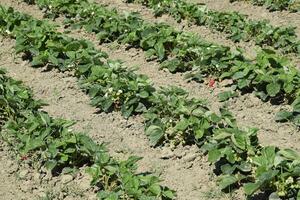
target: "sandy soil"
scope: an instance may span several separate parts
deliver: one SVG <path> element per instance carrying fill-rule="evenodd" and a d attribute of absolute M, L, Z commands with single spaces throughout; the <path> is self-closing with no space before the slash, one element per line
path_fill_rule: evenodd
<path fill-rule="evenodd" d="M 16 161 L 13 152 L 10 151 L 10 148 L 0 141 L 0 175 L 1 179 L 0 186 L 0 200 L 51 200 L 80 200 L 84 199 L 89 200 L 96 200 L 94 192 L 90 185 L 91 178 L 84 172 L 84 168 L 80 169 L 78 172 L 70 174 L 65 174 L 55 177 L 53 177 L 45 172 L 38 171 L 32 168 L 24 161 Z"/>
<path fill-rule="evenodd" d="M 173 152 L 167 147 L 154 149 L 149 147 L 149 143 L 143 132 L 143 119 L 139 116 L 125 120 L 117 113 L 97 113 L 97 109 L 90 106 L 88 96 L 81 92 L 75 79 L 67 74 L 62 74 L 55 71 L 45 72 L 41 69 L 31 68 L 28 63 L 14 57 L 13 45 L 14 41 L 0 37 L 1 44 L 0 55 L 0 66 L 7 69 L 11 77 L 21 80 L 33 90 L 36 97 L 44 99 L 50 105 L 43 108 L 55 117 L 62 117 L 77 121 L 77 125 L 73 129 L 86 132 L 97 141 L 108 143 L 108 147 L 113 155 L 118 158 L 123 158 L 131 154 L 145 157 L 140 162 L 140 171 L 153 171 L 164 179 L 163 183 L 178 191 L 178 200 L 221 199 L 243 199 L 240 193 L 231 197 L 216 190 L 215 178 L 212 172 L 213 167 L 208 165 L 207 159 L 195 146 L 179 147 Z M 247 94 L 229 101 L 228 105 L 230 109 L 237 117 L 238 123 L 243 126 L 254 126 L 260 128 L 259 135 L 260 141 L 265 145 L 276 145 L 280 147 L 294 148 L 299 151 L 300 133 L 291 123 L 279 124 L 274 121 L 274 115 L 282 106 L 277 106 L 262 102 L 252 94 Z M 208 85 L 185 81 L 182 74 L 171 74 L 165 71 L 159 71 L 159 65 L 156 61 L 147 62 L 143 52 L 137 49 L 126 50 L 126 47 L 112 44 L 97 45 L 97 48 L 105 50 L 114 59 L 123 60 L 126 66 L 139 66 L 138 72 L 148 75 L 156 86 L 176 85 L 185 88 L 195 97 L 208 99 L 212 109 L 216 111 L 222 104 L 217 102 L 217 92 L 224 90 L 221 83 L 213 91 L 206 86 Z M 0 196 L 6 199 L 17 199 L 24 196 L 26 200 L 38 197 L 29 189 L 24 191 L 19 187 L 23 182 L 15 178 L 16 172 L 11 175 L 2 170 L 0 176 L 5 182 L 0 183 Z M 10 5 L 19 10 L 30 14 L 38 18 L 42 18 L 42 13 L 34 6 L 28 6 L 24 4 L 17 4 L 16 1 L 2 0 L 2 4 Z M 150 12 L 135 5 L 126 6 L 121 2 L 112 5 L 124 10 L 135 9 L 142 10 L 144 18 L 154 21 L 167 19 L 161 18 L 155 20 Z M 217 34 L 213 35 L 199 27 L 198 33 L 204 35 L 206 39 L 215 40 L 222 44 L 230 45 L 230 42 Z M 81 31 L 71 31 L 71 36 L 89 39 L 97 44 L 95 36 Z M 1 156 L 0 168 L 10 160 L 9 156 Z M 6 149 L 1 148 L 1 155 L 7 154 Z M 46 188 L 51 185 L 51 180 L 44 183 Z M 167 21 L 177 27 L 175 22 Z M 72 198 L 67 195 L 61 199 Z M 53 193 L 60 195 L 61 191 Z M 87 192 L 88 197 L 91 192 Z"/>

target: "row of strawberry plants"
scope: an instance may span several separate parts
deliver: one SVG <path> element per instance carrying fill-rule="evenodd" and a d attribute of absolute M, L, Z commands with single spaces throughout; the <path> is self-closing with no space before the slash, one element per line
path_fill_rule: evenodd
<path fill-rule="evenodd" d="M 134 14 L 124 15 L 120 15 L 114 10 L 110 10 L 102 6 L 85 1 L 75 2 L 71 0 L 65 1 L 59 1 L 37 0 L 35 1 L 41 8 L 48 9 L 47 13 L 53 17 L 63 13 L 68 18 L 67 23 L 78 27 L 82 27 L 89 31 L 97 33 L 98 37 L 101 42 L 109 42 L 117 40 L 121 42 L 142 48 L 148 56 L 156 56 L 161 62 L 161 66 L 168 69 L 172 72 L 182 71 L 180 72 L 193 71 L 187 75 L 200 82 L 207 75 L 219 77 L 221 79 L 229 78 L 234 80 L 233 88 L 244 91 L 256 91 L 256 94 L 264 101 L 269 99 L 274 100 L 279 102 L 286 98 L 291 102 L 297 102 L 297 96 L 299 99 L 300 72 L 285 59 L 268 50 L 260 51 L 255 63 L 245 59 L 241 54 L 232 53 L 228 47 L 220 46 L 205 42 L 198 37 L 194 35 L 178 31 L 164 24 L 149 24 Z M 300 117 L 298 112 L 294 112 L 288 117 L 287 112 L 283 112 L 278 115 L 278 121 L 284 121 L 289 120 L 293 121 L 296 125 L 300 124 Z"/>
<path fill-rule="evenodd" d="M 204 101 L 194 99 L 190 100 L 186 100 L 186 92 L 178 88 L 163 88 L 159 90 L 155 89 L 147 76 L 136 74 L 134 70 L 125 68 L 120 62 L 107 59 L 106 53 L 96 50 L 92 44 L 85 40 L 76 40 L 56 31 L 55 27 L 45 21 L 35 20 L 28 16 L 3 7 L 0 15 L 2 19 L 0 23 L 2 34 L 8 35 L 16 39 L 16 53 L 23 53 L 23 58 L 30 61 L 32 67 L 39 67 L 46 66 L 49 68 L 56 68 L 63 72 L 67 70 L 73 71 L 75 76 L 79 79 L 80 86 L 88 93 L 91 98 L 91 104 L 108 113 L 113 110 L 120 111 L 125 118 L 141 113 L 146 113 L 148 116 L 146 121 L 149 127 L 153 124 L 157 123 L 158 119 L 150 119 L 155 114 L 159 114 L 161 118 L 169 118 L 165 121 L 172 121 L 175 125 L 184 113 L 189 114 L 185 109 L 188 104 L 193 105 L 193 109 L 198 110 L 197 116 L 205 121 L 212 126 L 214 121 L 218 122 L 223 119 L 220 117 L 212 117 L 216 120 L 209 120 L 210 116 L 209 111 Z M 166 98 L 174 98 L 174 101 L 180 105 L 184 106 L 184 110 L 179 110 L 177 116 L 173 111 L 173 106 L 164 107 L 166 103 L 160 99 L 162 94 Z M 172 140 L 166 131 L 155 140 L 154 134 L 149 135 L 154 145 L 161 143 L 165 140 Z M 151 110 L 155 107 L 163 107 L 170 111 L 162 113 L 159 109 Z M 195 120 L 195 124 L 201 125 L 200 121 Z M 174 133 L 172 138 L 176 138 Z M 147 130 L 148 133 L 152 132 Z"/>
<path fill-rule="evenodd" d="M 46 167 L 53 175 L 57 175 L 66 170 L 83 166 L 87 166 L 87 172 L 91 175 L 92 179 L 91 186 L 97 187 L 98 192 L 97 197 L 101 199 L 174 199 L 174 192 L 165 187 L 160 186 L 158 177 L 151 175 L 136 174 L 135 172 L 137 165 L 136 163 L 140 158 L 133 156 L 124 161 L 118 161 L 111 157 L 103 144 L 99 145 L 86 135 L 81 133 L 76 133 L 70 130 L 70 126 L 74 123 L 61 119 L 56 119 L 52 117 L 47 113 L 41 110 L 42 102 L 33 99 L 33 95 L 29 89 L 23 86 L 21 82 L 12 79 L 6 76 L 4 71 L 0 68 L 0 85 L 1 105 L 0 109 L 1 119 L 0 124 L 1 136 L 21 158 L 26 157 L 26 161 L 32 166 L 40 167 Z"/>
<path fill-rule="evenodd" d="M 254 91 L 263 101 L 272 100 L 279 102 L 286 100 L 294 105 L 296 105 L 300 98 L 300 73 L 295 67 L 291 65 L 289 60 L 276 54 L 269 50 L 264 50 L 260 52 L 254 62 L 246 59 L 239 52 L 231 52 L 229 47 L 220 46 L 210 43 L 204 41 L 196 35 L 185 32 L 175 30 L 170 26 L 163 24 L 153 24 L 143 21 L 140 17 L 133 13 L 126 15 L 121 15 L 115 10 L 111 10 L 97 4 L 90 3 L 86 0 L 80 1 L 69 0 L 63 1 L 59 0 L 55 1 L 43 0 L 30 0 L 30 3 L 36 3 L 39 7 L 47 10 L 48 15 L 57 16 L 60 14 L 66 15 L 68 24 L 78 28 L 81 27 L 90 32 L 95 32 L 101 42 L 106 42 L 117 41 L 141 48 L 146 51 L 146 55 L 150 57 L 156 56 L 161 63 L 161 67 L 169 69 L 170 72 L 190 72 L 187 76 L 198 81 L 202 81 L 204 77 L 209 76 L 217 77 L 220 79 L 233 79 L 233 83 L 232 88 L 243 91 Z M 279 113 L 277 117 L 277 121 L 293 121 L 298 127 L 300 124 L 300 116 L 299 109 L 295 109 L 291 112 L 285 111 Z"/>
<path fill-rule="evenodd" d="M 176 145 L 180 143 L 196 143 L 208 152 L 209 160 L 221 171 L 220 184 L 222 188 L 244 185 L 246 194 L 251 195 L 258 190 L 269 193 L 273 196 L 294 198 L 298 200 L 300 195 L 299 188 L 299 155 L 294 150 L 271 147 L 263 147 L 258 144 L 257 129 L 248 129 L 242 130 L 237 127 L 234 119 L 228 111 L 221 109 L 221 117 L 211 112 L 202 100 L 188 98 L 188 93 L 178 88 L 169 88 L 155 91 L 153 87 L 148 85 L 151 90 L 147 93 L 136 90 L 126 91 L 126 100 L 138 101 L 138 107 L 145 107 L 139 111 L 144 113 L 147 134 L 154 145 L 165 143 L 172 143 Z M 124 92 L 119 86 L 129 87 L 136 86 L 134 80 L 127 80 L 134 76 L 136 81 L 141 79 L 130 70 L 128 76 L 121 76 L 125 70 L 118 62 L 118 69 L 124 70 L 113 73 L 109 70 L 116 67 L 112 61 L 105 63 L 99 60 L 105 58 L 94 56 L 105 54 L 94 49 L 91 44 L 81 40 L 74 40 L 54 31 L 53 27 L 44 21 L 35 20 L 25 15 L 15 12 L 11 9 L 1 8 L 0 14 L 1 18 L 0 25 L 2 34 L 9 34 L 16 39 L 16 51 L 24 53 L 23 59 L 29 59 L 34 66 L 43 65 L 55 67 L 61 70 L 73 70 L 80 80 L 81 84 L 96 102 L 109 99 L 109 106 L 113 100 L 113 108 L 121 110 L 126 101 L 122 101 Z M 149 101 L 149 107 L 140 106 L 142 101 Z M 96 105 L 104 110 L 107 103 Z M 69 47 L 72 46 L 76 52 L 70 52 Z M 141 96 L 145 98 L 135 100 Z M 118 84 L 111 85 L 112 81 Z M 271 156 L 268 162 L 264 161 Z M 42 57 L 44 62 L 39 62 Z"/>
<path fill-rule="evenodd" d="M 207 9 L 206 7 L 193 3 L 186 2 L 185 0 L 162 0 L 164 1 L 156 0 L 126 0 L 126 2 L 130 3 L 134 2 L 142 4 L 153 9 L 155 16 L 160 16 L 163 14 L 168 14 L 175 18 L 178 21 L 185 19 L 198 25 L 203 26 L 207 26 L 214 30 L 225 32 L 232 41 L 236 42 L 253 40 L 258 45 L 262 47 L 267 46 L 271 46 L 276 49 L 280 49 L 283 53 L 296 53 L 300 55 L 300 41 L 297 37 L 295 30 L 295 27 L 275 27 L 266 21 L 257 21 L 249 19 L 244 15 L 240 14 L 237 12 L 221 12 Z"/>
<path fill-rule="evenodd" d="M 255 5 L 262 6 L 266 6 L 268 10 L 273 11 L 279 11 L 288 10 L 292 12 L 299 12 L 300 10 L 300 5 L 299 1 L 295 0 L 250 0 L 252 4 Z M 245 0 L 230 0 L 230 2 L 241 1 L 247 1 Z"/>

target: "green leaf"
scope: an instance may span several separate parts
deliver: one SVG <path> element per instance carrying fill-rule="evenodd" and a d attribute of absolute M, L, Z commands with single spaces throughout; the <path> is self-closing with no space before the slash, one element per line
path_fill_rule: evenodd
<path fill-rule="evenodd" d="M 145 56 L 148 58 L 150 58 L 156 54 L 156 53 L 155 49 L 150 49 L 145 52 Z"/>
<path fill-rule="evenodd" d="M 152 125 L 148 127 L 145 132 L 147 133 L 145 134 L 149 137 L 151 145 L 155 146 L 156 145 L 160 142 L 164 135 L 164 132 L 162 128 L 158 126 L 154 125 Z"/>
<path fill-rule="evenodd" d="M 222 153 L 227 156 L 226 157 L 226 158 L 229 163 L 234 164 L 236 163 L 236 156 L 235 151 L 231 148 L 233 147 L 230 147 L 226 146 L 228 147 L 224 148 Z"/>
<path fill-rule="evenodd" d="M 232 77 L 232 79 L 236 80 L 239 79 L 243 78 L 245 76 L 243 72 L 236 72 Z"/>
<path fill-rule="evenodd" d="M 277 113 L 275 117 L 275 121 L 280 122 L 284 122 L 288 121 L 293 117 L 293 113 L 291 112 L 285 111 L 281 111 Z"/>
<path fill-rule="evenodd" d="M 42 139 L 44 138 L 39 137 L 35 139 L 32 138 L 28 139 L 28 140 L 25 147 L 24 152 L 27 153 L 30 151 L 38 149 L 44 146 L 45 144 L 44 140 Z"/>
<path fill-rule="evenodd" d="M 270 170 L 268 171 L 263 173 L 258 177 L 257 178 L 257 182 L 255 183 L 246 183 L 244 186 L 245 193 L 248 195 L 252 195 L 255 192 L 262 186 L 269 183 L 279 172 L 278 170 Z"/>
<path fill-rule="evenodd" d="M 167 191 L 163 191 L 162 195 L 165 197 L 169 198 L 170 199 L 175 199 L 175 197 L 174 192 L 170 190 L 165 190 Z"/>
<path fill-rule="evenodd" d="M 165 50 L 164 46 L 162 42 L 158 42 L 155 46 L 156 52 L 157 50 L 158 57 L 161 61 L 162 60 L 165 58 Z"/>
<path fill-rule="evenodd" d="M 292 103 L 293 111 L 295 112 L 300 113 L 300 97 L 299 97 Z"/>
<path fill-rule="evenodd" d="M 238 178 L 234 177 L 236 176 L 230 175 L 223 175 L 225 176 L 221 176 L 218 183 L 221 188 L 221 189 L 225 189 L 231 185 L 234 184 L 239 181 Z"/>
<path fill-rule="evenodd" d="M 131 105 L 128 109 L 127 106 L 124 104 L 122 107 L 121 111 L 123 116 L 124 116 L 124 118 L 128 119 L 130 117 L 134 110 L 134 107 L 132 106 Z"/>
<path fill-rule="evenodd" d="M 57 58 L 52 55 L 49 55 L 49 60 L 53 65 L 58 66 L 59 64 L 59 62 Z"/>
<path fill-rule="evenodd" d="M 292 160 L 300 160 L 300 155 L 295 151 L 291 149 L 286 149 L 279 151 L 279 154 L 283 156 L 287 159 Z"/>
<path fill-rule="evenodd" d="M 226 164 L 221 166 L 221 170 L 223 174 L 231 174 L 235 171 L 236 167 L 235 165 L 231 166 L 230 164 Z"/>
<path fill-rule="evenodd" d="M 227 100 L 233 97 L 239 96 L 238 95 L 238 93 L 237 92 L 229 91 L 224 91 L 226 92 L 222 92 L 218 94 L 218 98 L 220 102 L 226 101 Z"/>
<path fill-rule="evenodd" d="M 50 160 L 46 162 L 44 166 L 47 167 L 45 168 L 51 171 L 56 167 L 57 163 L 58 162 L 54 160 Z"/>
<path fill-rule="evenodd" d="M 247 146 L 247 138 L 246 138 L 247 136 L 245 134 L 241 133 L 236 133 L 232 135 L 231 138 L 232 142 L 239 148 L 243 150 L 246 150 Z"/>
<path fill-rule="evenodd" d="M 268 95 L 263 91 L 258 91 L 256 92 L 255 93 L 256 97 L 257 96 L 264 101 L 266 101 L 268 97 Z"/>
<path fill-rule="evenodd" d="M 271 146 L 270 147 L 266 147 L 261 150 L 261 156 L 255 157 L 253 159 L 253 164 L 254 162 L 257 166 L 264 167 L 265 170 L 270 169 L 273 165 L 274 167 L 275 158 L 276 154 L 275 153 L 275 147 Z"/>
<path fill-rule="evenodd" d="M 274 82 L 269 84 L 268 84 L 266 88 L 267 90 L 268 95 L 271 95 L 269 96 L 274 97 L 280 92 L 281 86 L 279 83 Z"/>
<path fill-rule="evenodd" d="M 113 104 L 114 103 L 112 99 L 109 98 L 105 99 L 101 104 L 101 108 L 102 106 L 103 111 L 107 112 L 111 107 Z"/>
<path fill-rule="evenodd" d="M 68 43 L 68 46 L 67 44 L 65 48 L 66 50 L 67 51 L 78 51 L 79 50 L 81 46 L 80 42 L 76 41 L 75 41 Z"/>
<path fill-rule="evenodd" d="M 244 161 L 238 166 L 238 169 L 242 171 L 243 172 L 251 172 L 252 168 L 251 164 Z"/>
<path fill-rule="evenodd" d="M 238 167 L 238 169 L 239 169 L 244 172 L 251 172 L 252 168 L 252 165 L 251 164 L 246 162 L 242 162 Z"/>
<path fill-rule="evenodd" d="M 42 120 L 45 126 L 46 124 L 46 126 L 50 125 L 51 121 L 51 118 L 50 117 L 47 113 L 41 112 L 39 113 Z"/>
<path fill-rule="evenodd" d="M 220 159 L 222 155 L 221 153 L 222 152 L 218 150 L 218 149 L 214 149 L 210 151 L 209 150 L 208 156 L 208 160 L 210 163 L 214 163 Z"/>
<path fill-rule="evenodd" d="M 74 60 L 75 58 L 76 60 L 76 52 L 74 51 L 67 51 L 66 54 L 69 58 Z"/>
<path fill-rule="evenodd" d="M 157 196 L 161 194 L 161 189 L 160 185 L 155 184 L 153 185 L 149 188 L 151 192 Z"/>
<path fill-rule="evenodd" d="M 232 134 L 225 131 L 223 131 L 213 136 L 214 141 L 215 140 L 219 140 L 217 141 L 222 140 L 223 140 L 231 136 Z"/>
<path fill-rule="evenodd" d="M 192 111 L 192 115 L 195 116 L 200 117 L 204 115 L 204 110 L 202 108 L 198 108 Z"/>
<path fill-rule="evenodd" d="M 145 98 L 149 97 L 149 93 L 147 91 L 143 91 L 138 94 L 140 97 L 145 99 Z"/>
<path fill-rule="evenodd" d="M 195 138 L 199 140 L 200 139 L 204 136 L 205 131 L 201 129 L 197 129 L 195 132 Z"/>
<path fill-rule="evenodd" d="M 294 89 L 294 85 L 291 83 L 286 83 L 288 82 L 284 83 L 284 86 L 283 87 L 285 92 L 289 94 L 289 93 L 293 92 Z"/>
<path fill-rule="evenodd" d="M 37 57 L 33 57 L 33 59 L 31 63 L 31 64 L 33 67 L 40 66 L 44 65 L 46 63 L 41 56 Z"/>
<path fill-rule="evenodd" d="M 292 120 L 292 121 L 295 125 L 300 127 L 300 112 L 299 114 L 295 115 Z"/>
<path fill-rule="evenodd" d="M 189 120 L 184 118 L 184 119 L 181 120 L 176 124 L 175 129 L 179 131 L 184 131 L 188 128 L 189 124 Z"/>
<path fill-rule="evenodd" d="M 240 79 L 239 81 L 238 79 L 237 85 L 239 89 L 243 89 L 248 86 L 249 86 L 250 81 L 246 79 Z"/>
<path fill-rule="evenodd" d="M 262 185 L 259 183 L 246 183 L 243 188 L 244 188 L 245 194 L 249 196 L 256 192 L 260 187 Z"/>

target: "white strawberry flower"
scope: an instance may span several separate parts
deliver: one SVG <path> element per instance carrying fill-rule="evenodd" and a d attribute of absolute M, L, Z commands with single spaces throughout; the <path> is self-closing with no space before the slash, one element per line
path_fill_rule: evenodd
<path fill-rule="evenodd" d="M 5 32 L 10 35 L 11 33 L 11 31 L 7 30 Z"/>
<path fill-rule="evenodd" d="M 107 92 L 112 93 L 114 89 L 112 87 L 107 90 L 109 91 Z"/>

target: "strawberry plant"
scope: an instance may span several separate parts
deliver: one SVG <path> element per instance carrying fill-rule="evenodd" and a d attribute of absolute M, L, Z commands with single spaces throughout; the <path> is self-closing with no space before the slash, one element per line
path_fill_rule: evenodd
<path fill-rule="evenodd" d="M 241 60 L 241 56 L 233 54 L 229 51 L 229 48 L 211 44 L 201 40 L 198 36 L 186 33 L 181 31 L 177 31 L 173 28 L 165 24 L 154 24 L 148 23 L 143 20 L 135 13 L 131 13 L 124 15 L 120 15 L 116 10 L 112 10 L 100 5 L 82 1 L 81 5 L 75 3 L 66 10 L 62 8 L 65 2 L 61 2 L 61 6 L 57 6 L 59 1 L 56 1 L 56 7 L 52 7 L 52 1 L 45 3 L 45 1 L 36 1 L 36 4 L 45 9 L 50 13 L 55 12 L 59 12 L 68 18 L 67 25 L 71 25 L 75 27 L 82 27 L 86 30 L 96 33 L 101 42 L 106 42 L 117 41 L 129 44 L 144 49 L 148 57 L 155 57 L 162 62 L 170 57 L 177 59 L 172 62 L 178 64 L 171 70 L 173 72 L 190 70 L 199 63 L 192 61 L 197 56 L 193 53 L 200 54 L 203 50 L 203 66 L 212 68 L 210 71 L 214 72 L 214 69 L 218 62 L 224 62 L 224 65 L 229 66 L 232 60 Z M 161 66 L 170 68 L 171 64 L 166 64 Z M 221 56 L 225 56 L 227 57 L 220 61 Z M 184 58 L 191 62 L 185 62 Z M 184 47 L 186 50 L 180 50 Z M 188 45 L 184 45 L 187 41 Z M 213 46 L 214 50 L 210 50 Z M 199 66 L 197 69 L 200 70 Z"/>
<path fill-rule="evenodd" d="M 91 166 L 87 171 L 93 177 L 92 184 L 95 185 L 100 185 L 100 187 L 106 189 L 98 193 L 98 198 L 101 199 L 155 199 L 159 197 L 164 200 L 171 199 L 175 199 L 174 192 L 173 192 L 167 188 L 162 187 L 158 184 L 159 180 L 157 177 L 150 175 L 147 176 L 143 175 L 134 175 L 131 171 L 135 171 L 137 167 L 136 162 L 141 158 L 132 156 L 128 160 L 117 163 L 107 157 L 100 160 L 96 164 Z"/>
<path fill-rule="evenodd" d="M 44 103 L 40 101 L 31 101 L 32 97 L 32 94 L 27 90 L 25 88 L 20 82 L 9 78 L 5 75 L 5 71 L 2 69 L 0 69 L 0 86 L 1 84 L 0 91 L 1 94 L 0 99 L 0 113 L 1 111 L 0 120 L 0 130 L 2 130 L 3 125 L 10 119 L 14 119 L 19 116 L 23 114 L 18 111 L 20 110 L 24 110 L 24 112 L 27 108 L 31 110 L 34 110 L 40 108 Z"/>
<path fill-rule="evenodd" d="M 188 72 L 185 77 L 202 82 L 204 77 L 211 76 L 215 79 L 221 79 L 226 78 L 235 80 L 236 89 L 246 91 L 256 91 L 258 96 L 264 100 L 274 100 L 281 103 L 282 100 L 293 101 L 295 97 L 291 94 L 298 89 L 298 73 L 295 68 L 286 62 L 284 58 L 277 55 L 272 50 L 263 50 L 253 62 L 245 58 L 240 51 L 232 52 L 230 48 L 209 43 L 200 39 L 197 35 L 175 30 L 170 26 L 163 24 L 153 24 L 145 22 L 135 13 L 130 13 L 125 15 L 121 15 L 115 10 L 108 9 L 101 5 L 90 3 L 86 1 L 77 2 L 56 0 L 53 6 L 50 1 L 45 0 L 41 1 L 34 1 L 48 13 L 60 13 L 67 17 L 67 24 L 77 27 L 82 27 L 97 34 L 99 38 L 102 42 L 118 41 L 142 48 L 150 58 L 156 57 L 161 63 L 161 68 L 166 68 L 171 72 Z M 264 75 L 260 73 L 268 69 L 271 63 L 272 70 Z M 244 68 L 247 75 L 243 76 L 241 72 Z M 254 29 L 250 28 L 255 35 L 259 35 Z M 271 75 L 276 74 L 276 81 Z M 282 34 L 275 33 L 276 37 Z M 248 67 L 253 69 L 248 72 Z M 266 29 L 268 33 L 273 32 Z M 273 39 L 266 39 L 267 42 Z M 258 36 L 263 40 L 264 37 Z M 261 57 L 270 57 L 267 59 Z M 166 0 L 165 4 L 169 4 Z M 68 6 L 64 6 L 67 2 Z M 220 24 L 217 20 L 216 24 Z M 288 70 L 285 69 L 288 65 Z M 152 2 L 157 4 L 159 2 Z M 270 61 L 263 61 L 269 59 Z"/>
<path fill-rule="evenodd" d="M 7 137 L 5 138 L 22 155 L 32 155 L 34 152 L 34 156 L 39 159 L 39 162 L 50 170 L 56 172 L 68 166 L 81 166 L 89 161 L 89 154 L 85 155 L 85 152 L 80 152 L 82 148 L 80 139 L 85 136 L 70 134 L 68 128 L 73 124 L 63 120 L 56 120 L 51 118 L 47 113 L 37 112 L 38 113 L 29 114 L 17 119 L 18 120 L 9 121 L 5 127 Z"/>
<path fill-rule="evenodd" d="M 295 0 L 250 0 L 251 2 L 252 4 L 260 6 L 266 6 L 268 10 L 273 11 L 277 11 L 288 10 L 292 12 L 299 12 L 300 10 L 300 5 L 299 1 Z M 230 2 L 239 1 L 246 1 L 244 0 L 230 0 Z"/>
<path fill-rule="evenodd" d="M 297 69 L 290 65 L 289 60 L 283 57 L 279 57 L 273 52 L 269 50 L 262 50 L 257 57 L 257 63 L 253 64 L 248 62 L 237 62 L 235 66 L 231 68 L 229 72 L 226 72 L 222 74 L 221 78 L 231 77 L 233 78 L 235 87 L 241 90 L 250 89 L 254 89 L 256 93 L 262 100 L 275 99 L 278 101 L 283 98 L 290 100 L 295 99 L 295 95 L 299 92 L 300 77 L 300 73 Z"/>
<path fill-rule="evenodd" d="M 202 40 L 194 34 L 187 33 L 183 33 L 177 37 L 177 45 L 173 52 L 177 56 L 168 60 L 167 60 L 162 63 L 162 68 L 167 68 L 171 72 L 188 72 L 187 77 L 195 80 L 201 82 L 203 81 L 203 78 L 209 75 L 216 77 L 220 76 L 223 72 L 228 70 L 234 65 L 234 61 L 238 60 L 243 61 L 244 59 L 240 52 L 231 52 L 229 47 L 215 45 Z"/>
<path fill-rule="evenodd" d="M 260 148 L 258 144 L 257 129 L 249 129 L 241 130 L 236 127 L 228 128 L 222 128 L 214 130 L 214 133 L 209 140 L 202 148 L 208 152 L 208 158 L 209 162 L 213 163 L 217 163 L 218 169 L 220 174 L 223 174 L 219 178 L 219 184 L 222 189 L 225 189 L 233 185 L 241 184 L 241 182 L 249 181 L 249 176 L 253 170 L 250 162 L 249 158 L 256 155 L 256 151 Z"/>
<path fill-rule="evenodd" d="M 116 160 L 109 155 L 104 145 L 97 144 L 90 138 L 86 135 L 73 132 L 69 129 L 73 122 L 69 122 L 63 119 L 57 119 L 53 118 L 46 113 L 39 110 L 42 106 L 41 101 L 37 101 L 32 98 L 32 93 L 19 82 L 7 77 L 2 69 L 0 71 L 0 87 L 1 105 L 0 110 L 1 122 L 0 126 L 1 136 L 22 159 L 26 159 L 28 163 L 32 166 L 40 167 L 44 166 L 54 175 L 60 174 L 63 169 L 70 168 L 75 168 L 83 166 L 87 166 L 87 170 L 93 179 L 91 184 L 98 188 L 98 199 L 157 199 L 166 200 L 175 198 L 175 193 L 166 187 L 161 186 L 159 178 L 152 175 L 140 174 L 136 174 L 137 165 L 136 163 L 140 158 L 132 156 L 127 160 L 121 161 Z"/>
<path fill-rule="evenodd" d="M 148 78 L 142 75 L 135 74 L 134 70 L 127 70 L 120 63 L 111 61 L 101 61 L 107 57 L 106 53 L 95 50 L 92 44 L 84 40 L 76 40 L 65 36 L 54 31 L 54 27 L 41 21 L 33 20 L 29 20 L 14 29 L 16 37 L 16 52 L 25 54 L 23 57 L 31 61 L 32 66 L 38 67 L 41 66 L 46 66 L 49 68 L 57 68 L 62 71 L 68 70 L 75 71 L 75 75 L 81 80 L 81 87 L 86 90 L 88 94 L 92 97 L 92 104 L 100 108 L 106 112 L 113 110 L 121 110 L 123 114 L 126 118 L 130 116 L 134 113 L 139 113 L 146 109 L 149 103 L 148 98 L 154 90 Z"/>
<path fill-rule="evenodd" d="M 146 76 L 142 75 L 138 75 L 131 71 L 125 68 L 118 62 L 108 61 L 107 65 L 101 66 L 94 65 L 90 70 L 91 72 L 87 78 L 81 81 L 82 88 L 87 90 L 92 100 L 92 105 L 102 108 L 106 112 L 113 110 L 121 110 L 124 117 L 128 118 L 130 116 L 134 113 L 141 113 L 145 111 L 150 105 L 149 98 L 155 90 L 152 85 L 150 81 Z"/>
<path fill-rule="evenodd" d="M 209 110 L 203 100 L 193 99 L 188 99 L 188 93 L 179 88 L 172 87 L 170 88 L 164 88 L 156 93 L 154 95 L 151 99 L 153 105 L 145 114 L 146 128 L 145 132 L 149 137 L 152 145 L 157 145 L 166 142 L 171 142 L 171 146 L 175 146 L 179 144 L 189 144 L 196 143 L 200 146 L 204 142 L 206 137 L 212 134 L 212 129 L 214 128 L 226 126 L 224 122 L 227 121 L 230 125 L 234 124 L 234 120 L 232 116 L 227 114 L 225 110 L 222 112 L 222 116 L 219 116 Z"/>
<path fill-rule="evenodd" d="M 224 91 L 226 92 L 222 92 L 218 94 L 218 98 L 220 102 L 223 102 L 231 98 L 237 97 L 238 95 L 238 93 L 234 91 Z"/>
<path fill-rule="evenodd" d="M 295 27 L 275 27 L 265 20 L 259 21 L 248 19 L 247 16 L 234 12 L 223 12 L 210 10 L 203 6 L 194 3 L 190 3 L 183 0 L 165 0 L 161 1 L 153 0 L 126 0 L 127 4 L 132 2 L 141 3 L 146 6 L 152 8 L 155 16 L 160 16 L 163 14 L 168 14 L 177 20 L 178 22 L 185 19 L 192 23 L 202 26 L 207 26 L 211 29 L 226 33 L 231 40 L 235 42 L 253 40 L 258 45 L 262 47 L 266 46 L 270 46 L 280 50 L 285 53 L 287 52 L 291 52 L 299 54 L 300 46 L 300 42 L 297 37 L 295 30 Z"/>
<path fill-rule="evenodd" d="M 252 183 L 248 183 L 244 185 L 245 192 L 247 195 L 251 195 L 260 189 L 261 190 L 270 190 L 269 193 L 271 193 L 269 198 L 280 199 L 280 198 L 287 199 L 299 199 L 300 190 L 299 174 L 300 176 L 300 158 L 298 154 L 294 151 L 290 149 L 284 149 L 280 150 L 275 147 L 265 147 L 254 157 L 251 160 L 253 164 L 254 170 L 254 181 Z"/>
<path fill-rule="evenodd" d="M 282 122 L 291 121 L 295 124 L 295 125 L 300 126 L 300 99 L 299 97 L 291 104 L 292 106 L 292 111 L 283 110 L 277 113 L 276 117 L 276 121 Z"/>
<path fill-rule="evenodd" d="M 286 199 L 286 198 L 297 199 L 299 196 L 300 190 L 299 173 L 300 165 L 299 154 L 290 149 L 280 149 L 271 146 L 261 147 L 258 142 L 257 134 L 257 129 L 252 129 L 240 130 L 236 128 L 226 128 L 224 129 L 217 129 L 214 134 L 203 147 L 208 153 L 208 160 L 213 163 L 217 163 L 216 165 L 219 173 L 221 174 L 218 179 L 221 188 L 226 189 L 238 186 L 243 186 L 246 195 L 250 196 L 259 191 L 269 194 L 269 198 Z"/>

